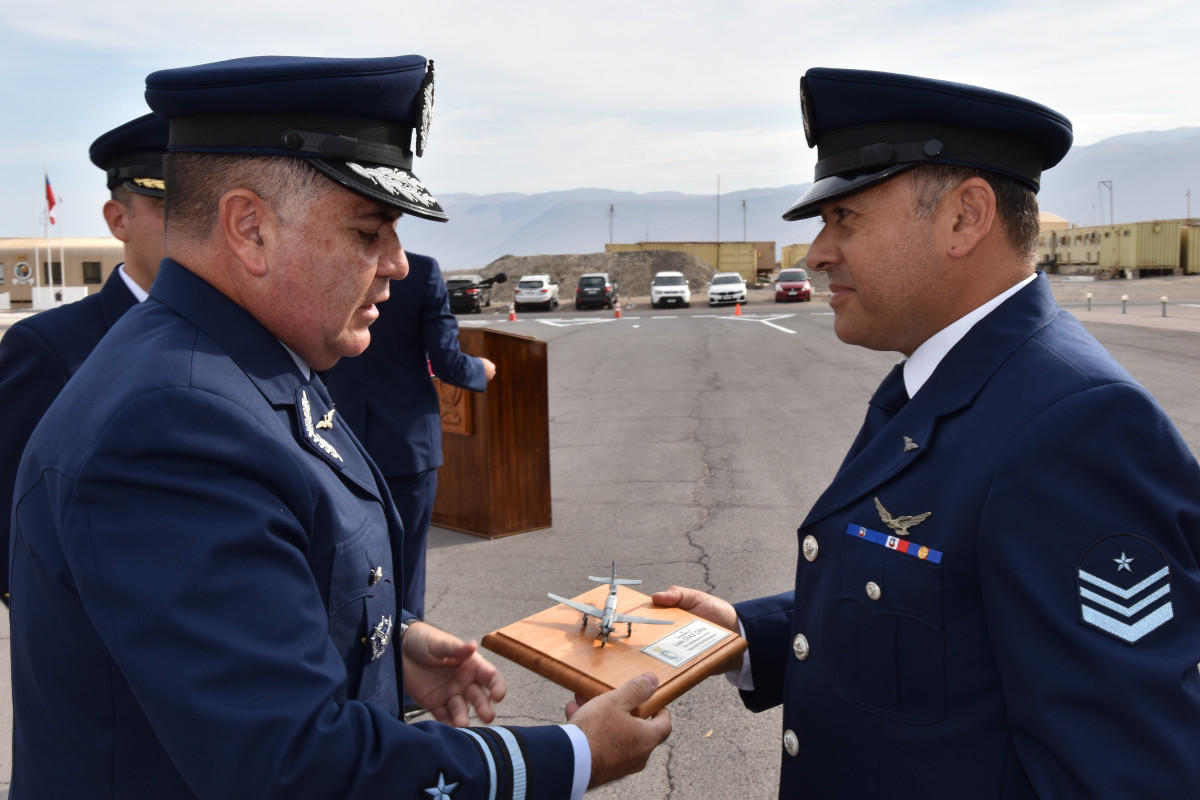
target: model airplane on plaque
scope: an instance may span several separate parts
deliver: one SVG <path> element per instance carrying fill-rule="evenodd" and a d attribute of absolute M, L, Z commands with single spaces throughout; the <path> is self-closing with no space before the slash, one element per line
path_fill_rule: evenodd
<path fill-rule="evenodd" d="M 583 616 L 581 626 L 586 628 L 589 617 L 594 618 L 599 628 L 599 636 L 602 648 L 607 645 L 609 637 L 617 624 L 627 624 L 627 638 L 632 637 L 632 627 L 634 623 L 642 624 L 671 625 L 676 624 L 672 620 L 641 617 L 617 613 L 618 593 L 617 585 L 640 585 L 642 580 L 617 578 L 615 562 L 613 560 L 611 578 L 589 576 L 589 580 L 599 583 L 609 583 L 610 589 L 603 611 L 594 606 L 568 599 L 552 593 L 547 593 L 550 598 L 569 607 L 581 612 Z"/>
<path fill-rule="evenodd" d="M 739 635 L 680 608 L 655 605 L 650 597 L 627 587 L 642 581 L 618 577 L 614 561 L 609 578 L 589 577 L 602 585 L 571 599 L 548 593 L 555 605 L 483 636 L 481 645 L 588 699 L 610 690 L 643 673 L 652 671 L 659 679 L 659 688 L 636 712 L 647 717 L 709 676 L 724 671 L 739 662 L 747 644 Z M 626 636 L 609 638 L 620 624 L 626 625 Z M 598 634 L 589 629 L 589 619 L 595 623 Z"/>

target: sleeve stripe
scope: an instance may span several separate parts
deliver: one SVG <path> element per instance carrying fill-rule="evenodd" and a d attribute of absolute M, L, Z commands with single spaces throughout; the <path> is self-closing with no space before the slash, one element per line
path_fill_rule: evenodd
<path fill-rule="evenodd" d="M 459 731 L 473 739 L 482 752 L 488 767 L 490 783 L 489 787 L 488 800 L 496 800 L 497 784 L 497 777 L 496 766 L 489 745 L 478 733 L 466 728 L 460 728 Z"/>
<path fill-rule="evenodd" d="M 512 768 L 512 800 L 525 800 L 526 796 L 527 780 L 526 766 L 523 749 L 517 736 L 511 731 L 502 727 L 496 727 L 489 729 L 499 735 L 507 749 Z"/>

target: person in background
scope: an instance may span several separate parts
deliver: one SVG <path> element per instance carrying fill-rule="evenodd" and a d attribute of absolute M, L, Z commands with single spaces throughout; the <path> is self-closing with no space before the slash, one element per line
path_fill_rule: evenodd
<path fill-rule="evenodd" d="M 407 252 L 408 277 L 390 282 L 390 298 L 378 304 L 379 317 L 371 327 L 372 343 L 361 356 L 341 360 L 322 376 L 338 411 L 383 473 L 403 524 L 402 607 L 423 621 L 425 608 L 426 543 L 436 494 L 438 468 L 442 463 L 442 435 L 439 403 L 432 377 L 461 388 L 481 393 L 497 371 L 490 359 L 466 355 L 459 348 L 457 320 L 449 310 L 448 291 L 436 259 Z"/>
<path fill-rule="evenodd" d="M 1200 780 L 1200 467 L 1160 406 L 1070 314 L 1057 309 L 1046 276 L 1035 271 L 1040 175 L 1067 154 L 1073 133 L 1067 118 L 1030 100 L 971 86 L 904 75 L 844 69 L 811 69 L 801 83 L 806 137 L 817 150 L 815 182 L 784 219 L 821 218 L 824 226 L 806 255 L 809 267 L 828 274 L 836 335 L 844 342 L 904 357 L 871 399 L 865 422 L 835 477 L 801 524 L 795 586 L 783 594 L 736 604 L 678 586 L 653 596 L 656 603 L 686 607 L 726 627 L 741 625 L 749 644 L 744 669 L 732 677 L 752 711 L 782 705 L 781 798 L 1113 798 L 1194 796 Z"/>
<path fill-rule="evenodd" d="M 578 798 L 585 790 L 643 768 L 652 750 L 670 734 L 669 712 L 642 720 L 631 713 L 656 687 L 654 676 L 640 676 L 572 711 L 568 725 L 491 726 L 505 681 L 476 647 L 415 618 L 398 606 L 401 524 L 379 469 L 337 415 L 318 373 L 366 349 L 379 304 L 408 267 L 395 227 L 401 214 L 445 220 L 440 204 L 412 172 L 413 157 L 424 152 L 433 97 L 433 66 L 419 55 L 384 58 L 253 57 L 156 72 L 147 77 L 146 102 L 170 123 L 170 151 L 165 161 L 167 254 L 147 300 L 129 312 L 70 381 L 31 438 L 18 473 L 11 554 L 14 745 L 12 796 L 153 798 L 436 797 L 475 800 L 494 797 Z M 437 718 L 409 726 L 400 715 L 401 686 Z M 486 727 L 466 728 L 471 707 Z"/>
<path fill-rule="evenodd" d="M 149 113 L 103 134 L 90 146 L 91 161 L 106 172 L 111 197 L 102 208 L 110 233 L 124 244 L 124 261 L 113 270 L 100 292 L 16 322 L 0 340 L 0 408 L 4 409 L 9 430 L 0 440 L 0 552 L 4 561 L 0 574 L 0 600 L 9 605 L 8 558 L 13 487 L 22 451 L 38 422 L 70 378 L 116 321 L 136 303 L 145 299 L 165 252 L 163 225 L 164 182 L 161 162 L 167 146 L 168 121 Z"/>

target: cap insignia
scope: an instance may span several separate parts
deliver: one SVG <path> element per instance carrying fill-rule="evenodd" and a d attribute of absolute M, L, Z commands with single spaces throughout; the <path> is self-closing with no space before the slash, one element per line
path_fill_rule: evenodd
<path fill-rule="evenodd" d="M 394 196 L 402 197 L 413 203 L 418 203 L 424 206 L 433 207 L 437 204 L 435 199 L 421 181 L 411 174 L 389 167 L 365 167 L 353 162 L 346 162 L 347 166 L 359 175 L 372 181 L 385 191 Z"/>
<path fill-rule="evenodd" d="M 802 114 L 803 130 L 807 143 L 810 148 L 815 146 L 816 143 L 813 136 L 813 125 L 812 121 L 813 107 L 811 93 L 803 76 L 800 83 L 800 101 Z"/>
<path fill-rule="evenodd" d="M 435 73 L 433 60 L 429 60 L 427 70 L 419 91 L 418 127 L 416 131 L 415 154 L 419 156 L 423 156 L 428 140 L 434 102 L 434 83 Z"/>

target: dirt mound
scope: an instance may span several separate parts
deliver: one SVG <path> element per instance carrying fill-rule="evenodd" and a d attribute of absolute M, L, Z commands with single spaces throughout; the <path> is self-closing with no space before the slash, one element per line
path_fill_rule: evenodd
<path fill-rule="evenodd" d="M 704 291 L 715 269 L 694 255 L 680 252 L 658 250 L 609 253 L 523 256 L 503 256 L 476 273 L 486 278 L 503 271 L 507 276 L 508 282 L 494 286 L 492 305 L 511 303 L 513 289 L 521 275 L 548 274 L 560 283 L 560 303 L 565 304 L 573 302 L 576 285 L 580 276 L 593 272 L 607 272 L 617 281 L 621 298 L 646 297 L 650 294 L 650 283 L 654 274 L 661 271 L 679 271 L 688 279 L 693 292 Z"/>

